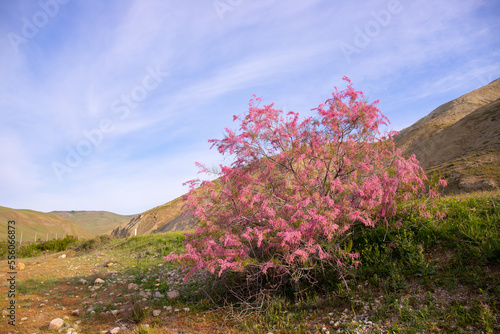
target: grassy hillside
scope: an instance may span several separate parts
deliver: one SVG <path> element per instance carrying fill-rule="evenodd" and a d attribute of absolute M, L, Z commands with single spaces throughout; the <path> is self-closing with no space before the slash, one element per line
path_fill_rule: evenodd
<path fill-rule="evenodd" d="M 64 219 L 75 222 L 77 224 L 94 235 L 108 234 L 115 228 L 129 221 L 135 215 L 121 215 L 106 211 L 52 211 L 52 213 Z"/>
<path fill-rule="evenodd" d="M 16 220 L 16 232 L 17 240 L 20 241 L 21 235 L 24 242 L 35 241 L 35 233 L 37 239 L 44 240 L 48 239 L 61 238 L 65 235 L 73 235 L 86 238 L 94 236 L 82 227 L 71 221 L 62 218 L 52 213 L 45 213 L 31 210 L 15 209 L 0 206 L 0 239 L 6 238 L 8 231 L 7 225 L 10 220 Z"/>

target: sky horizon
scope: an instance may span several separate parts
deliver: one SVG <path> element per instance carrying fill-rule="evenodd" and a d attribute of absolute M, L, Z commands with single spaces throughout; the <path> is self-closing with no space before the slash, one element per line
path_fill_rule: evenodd
<path fill-rule="evenodd" d="M 414 123 L 442 104 L 483 86 L 500 77 L 500 3 L 494 0 L 432 1 L 373 0 L 353 3 L 322 0 L 280 2 L 276 0 L 209 0 L 178 4 L 172 1 L 151 0 L 97 1 L 52 0 L 30 1 L 0 2 L 0 113 L 0 153 L 3 157 L 0 167 L 0 206 L 48 212 L 58 210 L 104 210 L 126 215 L 140 213 L 174 199 L 188 191 L 183 182 L 199 177 L 196 161 L 212 166 L 230 163 L 209 146 L 208 139 L 222 137 L 226 127 L 236 130 L 232 115 L 244 113 L 253 94 L 262 97 L 265 104 L 274 102 L 276 108 L 311 116 L 311 110 L 330 97 L 334 87 L 345 88 L 344 75 L 351 79 L 355 89 L 362 90 L 370 101 L 380 100 L 379 108 L 391 121 L 390 130 L 400 130 Z"/>

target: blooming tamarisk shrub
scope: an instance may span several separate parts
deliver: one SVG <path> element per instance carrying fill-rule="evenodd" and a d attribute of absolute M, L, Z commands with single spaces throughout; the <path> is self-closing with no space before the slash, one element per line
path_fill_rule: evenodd
<path fill-rule="evenodd" d="M 226 130 L 225 138 L 209 140 L 221 154 L 233 156 L 235 161 L 229 166 L 221 166 L 214 181 L 189 180 L 191 190 L 186 197 L 186 206 L 200 222 L 200 226 L 186 238 L 186 253 L 164 257 L 168 261 L 177 260 L 191 269 L 187 276 L 199 270 L 206 269 L 219 276 L 226 271 L 246 271 L 263 275 L 278 275 L 296 280 L 309 271 L 326 265 L 340 269 L 346 266 L 357 266 L 359 254 L 352 253 L 341 244 L 355 224 L 371 227 L 381 223 L 390 227 L 392 219 L 402 208 L 398 203 L 424 196 L 437 196 L 436 187 L 429 186 L 423 170 L 414 156 L 407 158 L 395 147 L 392 139 L 393 133 L 381 134 L 380 127 L 388 124 L 388 120 L 376 106 L 378 102 L 368 103 L 361 92 L 354 89 L 350 80 L 344 76 L 348 87 L 340 92 L 336 87 L 331 98 L 316 108 L 317 116 L 300 120 L 297 112 L 282 113 L 271 104 L 260 107 L 261 99 L 254 96 L 250 101 L 248 112 L 242 116 L 233 116 L 241 125 L 238 131 Z M 427 216 L 427 205 L 421 203 L 415 209 Z M 198 163 L 202 172 L 211 173 L 206 167 Z"/>

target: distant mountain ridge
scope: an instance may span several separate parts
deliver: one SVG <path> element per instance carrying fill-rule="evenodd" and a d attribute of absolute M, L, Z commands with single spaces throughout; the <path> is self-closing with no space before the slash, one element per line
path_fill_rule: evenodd
<path fill-rule="evenodd" d="M 38 240 L 44 241 L 48 239 L 62 238 L 66 235 L 72 235 L 85 238 L 92 238 L 94 235 L 74 222 L 62 218 L 52 213 L 45 213 L 32 210 L 14 209 L 6 207 L 0 206 L 0 239 L 7 238 L 8 229 L 7 227 L 8 221 L 15 220 L 16 241 L 21 241 L 21 235 L 23 241 L 26 242 Z"/>
<path fill-rule="evenodd" d="M 106 211 L 52 211 L 52 213 L 64 219 L 74 222 L 94 235 L 110 234 L 115 227 L 127 222 L 136 215 L 121 215 Z"/>
<path fill-rule="evenodd" d="M 496 189 L 500 186 L 500 78 L 491 83 L 440 106 L 411 126 L 402 130 L 395 138 L 395 144 L 407 155 L 415 154 L 424 169 L 428 172 L 438 171 L 449 180 L 448 192 L 463 192 Z M 113 230 L 112 235 L 124 237 L 134 235 L 137 228 L 137 235 L 171 231 L 191 229 L 196 226 L 196 221 L 189 215 L 183 218 L 182 211 L 182 197 L 138 215 L 128 222 Z"/>

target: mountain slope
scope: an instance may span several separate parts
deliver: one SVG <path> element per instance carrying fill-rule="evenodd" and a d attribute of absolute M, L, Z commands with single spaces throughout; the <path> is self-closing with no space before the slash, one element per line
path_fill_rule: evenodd
<path fill-rule="evenodd" d="M 109 234 L 115 228 L 127 222 L 136 215 L 121 215 L 106 211 L 52 211 L 52 213 L 64 219 L 75 222 L 78 225 L 95 235 Z"/>
<path fill-rule="evenodd" d="M 179 231 L 191 229 L 195 227 L 195 222 L 190 215 L 183 217 L 183 211 L 182 209 L 183 201 L 181 196 L 163 205 L 154 208 L 136 216 L 126 223 L 116 228 L 112 231 L 111 235 L 121 237 L 133 236 L 136 232 L 135 231 L 137 228 L 137 235 L 149 234 L 154 233 L 173 231 Z"/>
<path fill-rule="evenodd" d="M 16 237 L 19 242 L 22 235 L 23 242 L 35 241 L 35 234 L 37 239 L 45 240 L 47 239 L 61 238 L 65 235 L 73 235 L 86 238 L 92 238 L 92 234 L 72 221 L 66 220 L 52 213 L 46 213 L 30 210 L 14 209 L 0 206 L 0 239 L 6 238 L 8 231 L 7 225 L 10 220 L 16 221 Z"/>
<path fill-rule="evenodd" d="M 437 171 L 449 178 L 448 192 L 457 192 L 494 189 L 500 184 L 500 78 L 491 83 L 474 91 L 442 105 L 420 120 L 413 125 L 401 131 L 395 138 L 395 143 L 406 154 L 415 154 L 417 158 L 426 171 Z"/>

